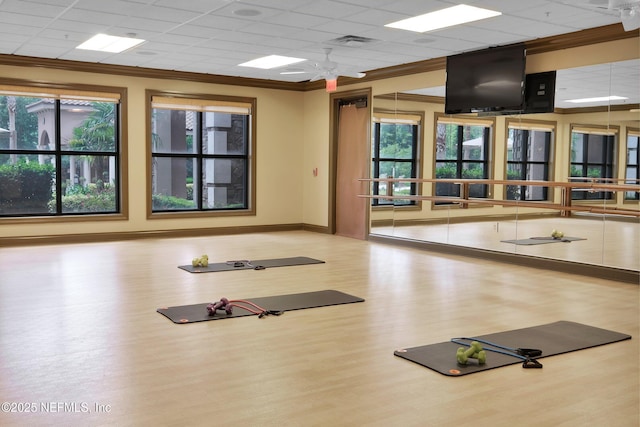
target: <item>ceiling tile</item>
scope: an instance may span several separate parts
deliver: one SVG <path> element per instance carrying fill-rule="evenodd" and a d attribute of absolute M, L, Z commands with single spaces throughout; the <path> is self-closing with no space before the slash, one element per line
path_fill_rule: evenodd
<path fill-rule="evenodd" d="M 483 48 L 562 34 L 619 22 L 619 14 L 590 6 L 587 0 L 466 0 L 468 4 L 501 11 L 503 16 L 429 33 L 417 33 L 383 27 L 390 22 L 450 6 L 459 2 L 448 0 L 189 0 L 179 2 L 169 0 L 4 0 L 0 2 L 0 53 L 124 65 L 286 81 L 301 81 L 310 79 L 310 74 L 289 76 L 281 75 L 279 70 L 262 70 L 236 66 L 242 62 L 272 53 L 307 58 L 306 68 L 324 60 L 324 47 L 332 47 L 331 60 L 344 68 L 348 67 L 366 71 L 430 59 Z M 96 33 L 123 35 L 133 33 L 148 42 L 123 54 L 108 54 L 74 49 L 78 44 Z M 639 67 L 637 60 L 616 73 L 616 78 L 607 84 L 630 88 L 637 91 Z M 606 84 L 597 79 L 601 69 L 571 72 L 560 80 L 576 79 L 575 87 L 585 87 Z M 347 35 L 372 38 L 372 43 L 349 45 L 336 44 L 332 40 Z"/>

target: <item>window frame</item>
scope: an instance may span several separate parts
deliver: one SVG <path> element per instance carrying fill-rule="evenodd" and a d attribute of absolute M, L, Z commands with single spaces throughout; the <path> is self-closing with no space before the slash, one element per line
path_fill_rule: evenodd
<path fill-rule="evenodd" d="M 625 144 L 625 152 L 624 179 L 624 184 L 640 185 L 640 128 L 626 127 Z M 636 138 L 636 150 L 635 165 L 629 165 L 629 138 L 631 137 Z M 628 197 L 626 190 L 623 194 L 623 203 L 637 203 L 640 199 L 640 193 L 634 192 L 634 197 Z M 635 169 L 635 178 L 629 178 L 628 173 L 629 169 Z M 635 179 L 635 181 L 631 180 Z"/>
<path fill-rule="evenodd" d="M 372 150 L 370 158 L 372 178 L 376 179 L 379 178 L 379 166 L 380 162 L 389 161 L 398 161 L 402 163 L 410 163 L 412 171 L 412 178 L 421 178 L 423 166 L 423 134 L 424 112 L 420 111 L 405 111 L 378 109 L 374 109 L 373 113 L 372 134 Z M 413 129 L 412 138 L 412 157 L 407 159 L 401 158 L 380 158 L 379 153 L 380 146 L 379 142 L 381 123 L 407 125 L 411 125 Z M 420 208 L 422 203 L 420 200 L 408 200 L 407 203 L 396 204 L 392 201 L 388 203 L 380 203 L 380 199 L 372 197 L 371 204 L 372 209 L 397 208 L 406 209 L 411 209 Z M 410 195 L 419 195 L 422 191 L 422 183 L 410 182 Z M 379 195 L 379 182 L 374 181 L 371 188 L 372 196 Z M 377 153 L 373 152 L 377 149 Z"/>
<path fill-rule="evenodd" d="M 619 142 L 619 126 L 613 126 L 585 125 L 573 124 L 570 127 L 568 148 L 569 152 L 569 166 L 568 181 L 571 182 L 605 182 L 617 179 L 617 156 L 620 145 Z M 614 193 L 609 191 L 591 192 L 584 190 L 574 190 L 571 193 L 571 200 L 575 202 L 587 201 L 608 201 L 615 202 L 616 197 Z M 602 148 L 604 156 L 603 162 L 590 162 L 588 158 L 589 156 L 589 149 L 588 145 L 589 135 L 609 137 L 611 141 L 605 140 Z M 605 176 L 597 178 L 590 178 L 584 175 L 581 177 L 573 176 L 571 172 L 574 165 L 579 165 L 588 172 L 590 165 L 595 165 L 606 171 L 610 171 L 610 176 Z M 584 135 L 583 140 L 586 136 L 586 142 L 582 143 L 584 148 L 581 161 L 572 161 L 573 137 L 574 133 L 578 133 Z M 607 158 L 611 159 L 609 164 Z M 610 144 L 610 153 L 608 151 Z"/>
<path fill-rule="evenodd" d="M 549 121 L 526 120 L 516 119 L 507 119 L 505 123 L 505 155 L 504 181 L 509 180 L 508 173 L 510 164 L 521 164 L 525 172 L 528 165 L 544 165 L 546 176 L 545 181 L 553 181 L 554 173 L 553 165 L 554 161 L 555 146 L 557 123 Z M 550 133 L 545 140 L 547 151 L 545 161 L 529 161 L 525 156 L 521 161 L 508 160 L 508 145 L 510 129 L 528 132 L 535 131 L 546 132 Z M 553 201 L 554 191 L 547 187 L 543 187 L 545 196 L 543 199 L 525 199 L 522 201 Z M 509 184 L 505 184 L 503 200 L 521 200 L 523 199 L 508 199 L 508 190 Z M 526 191 L 527 185 L 518 185 L 521 194 Z M 517 179 L 527 181 L 526 176 Z M 528 145 L 531 139 L 527 139 Z"/>
<path fill-rule="evenodd" d="M 128 191 L 128 115 L 127 88 L 113 86 L 40 82 L 7 78 L 0 78 L 0 95 L 7 96 L 14 94 L 18 96 L 32 96 L 36 98 L 52 98 L 56 100 L 56 129 L 53 144 L 55 148 L 51 150 L 11 150 L 17 154 L 36 155 L 40 154 L 55 155 L 57 159 L 55 168 L 56 212 L 51 214 L 38 213 L 22 215 L 0 216 L 0 224 L 22 223 L 52 223 L 127 220 L 129 216 Z M 116 212 L 62 212 L 61 199 L 61 191 L 62 181 L 59 176 L 61 172 L 61 158 L 65 156 L 92 155 L 106 155 L 115 154 L 118 185 L 116 189 Z M 60 150 L 60 99 L 84 100 L 97 102 L 104 101 L 115 101 L 116 109 L 114 113 L 116 149 L 112 152 L 102 152 L 75 150 Z"/>
<path fill-rule="evenodd" d="M 464 163 L 479 163 L 485 165 L 486 177 L 485 179 L 492 179 L 494 175 L 493 167 L 494 163 L 496 130 L 496 121 L 495 117 L 484 117 L 480 118 L 461 115 L 457 115 L 453 116 L 442 113 L 435 113 L 434 127 L 433 160 L 433 167 L 432 178 L 436 179 L 437 168 L 439 163 L 456 163 L 456 177 L 452 179 L 462 179 L 462 171 Z M 455 160 L 438 160 L 438 145 L 437 141 L 438 133 L 438 126 L 441 124 L 453 124 L 460 127 L 469 126 L 485 126 L 484 133 L 486 137 L 484 141 L 484 149 L 486 153 L 484 160 L 466 160 L 462 158 L 464 148 L 461 142 L 457 148 L 457 155 Z M 432 207 L 437 208 L 447 208 L 455 203 L 448 202 L 433 200 Z M 493 193 L 493 185 L 489 184 L 475 184 L 485 186 L 485 194 L 482 198 L 491 198 Z M 465 207 L 483 207 L 487 205 L 475 204 L 471 203 L 465 203 Z M 432 194 L 436 195 L 437 182 L 432 184 Z"/>
<path fill-rule="evenodd" d="M 176 218 L 190 218 L 244 216 L 256 216 L 256 199 L 257 189 L 256 180 L 257 102 L 256 98 L 197 93 L 172 92 L 147 89 L 145 93 L 146 104 L 145 109 L 146 141 L 147 213 L 147 219 Z M 246 191 L 247 208 L 218 210 L 214 209 L 202 209 L 201 198 L 194 209 L 170 211 L 153 211 L 153 188 L 152 175 L 154 154 L 153 150 L 152 131 L 153 98 L 168 100 L 174 99 L 177 105 L 187 105 L 190 101 L 200 102 L 205 105 L 213 105 L 217 103 L 224 105 L 240 103 L 250 105 L 250 112 L 248 120 L 248 128 L 247 160 L 248 164 L 245 180 L 247 186 Z M 164 153 L 159 157 L 171 157 L 200 158 L 193 153 Z M 201 158 L 198 164 L 202 165 Z M 203 132 L 200 128 L 199 133 Z"/>

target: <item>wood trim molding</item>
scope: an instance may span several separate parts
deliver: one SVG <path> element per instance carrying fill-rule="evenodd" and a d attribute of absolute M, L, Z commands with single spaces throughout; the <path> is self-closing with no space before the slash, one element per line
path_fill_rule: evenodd
<path fill-rule="evenodd" d="M 640 104 L 621 104 L 617 105 L 603 106 L 589 107 L 563 108 L 556 109 L 554 112 L 558 114 L 565 114 L 588 113 L 596 113 L 622 111 L 627 111 L 640 108 Z"/>
<path fill-rule="evenodd" d="M 0 54 L 0 64 L 4 65 L 28 67 L 38 67 L 80 72 L 120 75 L 134 77 L 179 80 L 214 84 L 231 85 L 295 91 L 309 91 L 322 89 L 325 81 L 305 82 L 282 82 L 264 79 L 257 79 L 200 73 L 176 71 L 108 64 L 23 56 L 18 55 Z M 537 54 L 600 43 L 640 37 L 640 30 L 632 31 L 624 31 L 622 24 L 618 23 L 550 37 L 542 38 L 525 42 L 528 54 Z M 339 85 L 342 86 L 446 69 L 446 57 L 440 57 L 421 61 L 367 71 L 367 75 L 362 79 L 339 77 Z"/>
<path fill-rule="evenodd" d="M 621 104 L 617 105 L 588 107 L 564 108 L 556 108 L 553 113 L 562 115 L 566 114 L 587 113 L 596 113 L 622 111 L 628 111 L 632 109 L 640 109 L 640 104 Z M 390 94 L 383 94 L 374 96 L 375 99 L 389 100 L 394 101 L 394 100 L 416 102 L 436 104 L 445 104 L 445 98 L 437 96 L 403 93 L 392 93 Z"/>
<path fill-rule="evenodd" d="M 310 224 L 303 224 L 302 226 L 302 230 L 307 231 L 314 232 L 322 234 L 331 234 L 328 227 L 326 226 L 321 226 Z"/>
<path fill-rule="evenodd" d="M 69 71 L 105 74 L 118 75 L 132 77 L 177 80 L 205 83 L 265 88 L 285 90 L 304 91 L 305 87 L 299 83 L 283 82 L 272 80 L 247 78 L 190 72 L 176 71 L 108 64 L 44 58 L 14 55 L 0 54 L 0 64 L 5 65 L 28 67 L 38 67 Z"/>
<path fill-rule="evenodd" d="M 398 93 L 383 94 L 374 96 L 375 99 L 387 100 L 396 101 L 406 101 L 426 103 L 439 104 L 443 104 L 444 106 L 445 101 L 444 97 L 430 95 L 426 95 L 414 94 L 398 92 Z"/>
<path fill-rule="evenodd" d="M 537 39 L 525 42 L 528 55 L 532 55 L 555 51 L 601 43 L 640 37 L 640 30 L 629 31 L 625 31 L 621 23 L 618 23 L 609 25 L 593 28 L 570 33 Z"/>
<path fill-rule="evenodd" d="M 305 230 L 322 232 L 323 228 L 315 226 L 302 224 L 276 224 L 274 225 L 244 226 L 207 228 L 155 230 L 145 231 L 115 232 L 73 234 L 49 235 L 7 237 L 0 237 L 0 247 L 41 245 L 90 243 L 110 241 L 116 241 L 133 240 L 147 238 L 183 238 L 209 236 L 287 231 Z"/>

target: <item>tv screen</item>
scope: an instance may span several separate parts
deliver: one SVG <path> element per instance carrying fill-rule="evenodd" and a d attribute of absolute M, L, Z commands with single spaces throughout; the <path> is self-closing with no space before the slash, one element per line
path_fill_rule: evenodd
<path fill-rule="evenodd" d="M 517 112 L 523 110 L 524 104 L 524 91 L 526 56 L 525 44 L 519 44 L 502 47 L 498 47 L 455 55 L 447 57 L 446 70 L 445 113 L 452 114 L 478 112 Z"/>

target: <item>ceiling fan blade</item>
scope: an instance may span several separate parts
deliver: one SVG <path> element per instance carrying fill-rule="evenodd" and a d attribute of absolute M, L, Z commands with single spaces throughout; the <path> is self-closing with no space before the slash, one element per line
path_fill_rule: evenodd
<path fill-rule="evenodd" d="M 362 78 L 366 76 L 366 73 L 360 72 L 341 71 L 339 74 L 341 76 L 355 78 Z"/>
<path fill-rule="evenodd" d="M 639 7 L 640 5 L 640 0 L 608 0 L 608 9 L 610 10 L 614 10 L 631 9 L 635 7 Z"/>

